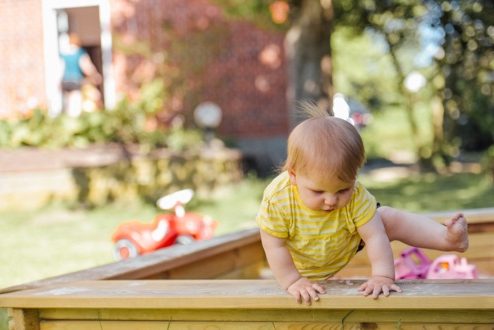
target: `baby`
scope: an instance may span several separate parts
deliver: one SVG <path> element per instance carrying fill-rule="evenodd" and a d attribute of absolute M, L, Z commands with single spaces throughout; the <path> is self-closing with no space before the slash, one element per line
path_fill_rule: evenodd
<path fill-rule="evenodd" d="M 358 172 L 365 160 L 364 146 L 358 131 L 348 122 L 313 109 L 306 109 L 312 116 L 294 128 L 288 139 L 288 155 L 282 172 L 266 188 L 256 220 L 260 228 L 261 239 L 269 265 L 278 283 L 300 302 L 310 303 L 319 300 L 319 295 L 325 293 L 324 287 L 317 282 L 331 277 L 345 266 L 359 250 L 365 246 L 372 269 L 372 276 L 358 289 L 366 296 L 376 298 L 381 294 L 388 296 L 391 291 L 402 292 L 395 282 L 394 264 L 390 241 L 397 240 L 412 246 L 447 251 L 465 251 L 468 247 L 467 221 L 462 214 L 458 213 L 442 225 L 429 218 L 378 204 L 375 199 L 357 179 Z"/>

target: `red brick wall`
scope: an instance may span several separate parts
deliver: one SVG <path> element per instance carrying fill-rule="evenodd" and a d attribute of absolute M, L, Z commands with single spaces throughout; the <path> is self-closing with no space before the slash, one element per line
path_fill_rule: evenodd
<path fill-rule="evenodd" d="M 16 112 L 21 112 L 45 103 L 43 44 L 42 12 L 40 0 L 0 0 L 0 97 L 0 117 L 12 116 Z"/>
<path fill-rule="evenodd" d="M 189 44 L 190 51 L 198 51 L 195 57 L 188 54 L 189 64 L 181 63 L 179 70 L 186 71 L 195 66 L 207 56 L 208 65 L 200 74 L 186 73 L 182 90 L 197 93 L 195 97 L 178 93 L 171 106 L 175 110 L 190 112 L 200 101 L 211 101 L 217 103 L 223 110 L 224 114 L 219 133 L 228 137 L 239 138 L 280 136 L 288 133 L 288 118 L 286 100 L 286 79 L 283 49 L 283 33 L 261 30 L 250 23 L 228 20 L 220 9 L 206 0 L 165 0 L 143 1 L 112 0 L 112 26 L 121 46 L 128 47 L 137 42 L 148 42 L 156 51 L 165 50 L 170 47 L 177 47 L 177 43 L 199 42 L 195 36 L 216 29 L 222 36 L 211 41 L 211 49 L 201 54 L 195 44 Z M 150 61 L 138 56 L 129 56 L 115 47 L 115 69 L 119 91 L 131 95 L 135 95 L 137 82 L 144 81 L 156 73 L 157 67 Z"/>
<path fill-rule="evenodd" d="M 229 136 L 242 137 L 266 137 L 286 134 L 288 126 L 286 99 L 286 78 L 281 35 L 262 31 L 247 23 L 235 22 L 229 26 L 231 33 L 230 38 L 223 47 L 227 50 L 221 58 L 216 60 L 213 65 L 208 68 L 206 75 L 207 82 L 204 87 L 205 97 L 217 102 L 224 110 L 224 120 L 220 128 L 220 132 Z"/>

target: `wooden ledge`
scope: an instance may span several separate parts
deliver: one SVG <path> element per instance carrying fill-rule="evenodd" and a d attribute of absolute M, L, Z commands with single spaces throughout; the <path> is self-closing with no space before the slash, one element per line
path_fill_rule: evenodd
<path fill-rule="evenodd" d="M 210 240 L 196 242 L 190 245 L 184 246 L 179 245 L 157 251 L 153 253 L 128 260 L 112 263 L 62 275 L 0 289 L 0 293 L 11 292 L 78 281 L 95 280 L 129 280 L 152 279 L 196 279 L 217 278 L 228 274 L 238 269 L 255 263 L 264 261 L 264 253 L 261 245 L 258 227 L 215 237 Z M 463 211 L 468 220 L 470 233 L 494 232 L 494 208 L 480 208 Z M 451 211 L 423 213 L 441 223 L 457 212 Z M 483 258 L 491 262 L 491 255 L 481 252 Z M 482 246 L 480 251 L 491 251 L 489 246 Z M 367 274 L 367 269 L 361 269 L 359 274 Z"/>
<path fill-rule="evenodd" d="M 0 289 L 0 294 L 10 292 L 60 284 L 70 282 L 92 280 L 120 280 L 156 279 L 157 275 L 161 279 L 174 278 L 168 272 L 184 267 L 198 265 L 209 262 L 209 258 L 217 257 L 226 259 L 232 254 L 242 256 L 242 260 L 232 263 L 229 271 L 239 267 L 239 262 L 244 263 L 252 262 L 251 259 L 262 260 L 264 256 L 260 243 L 259 228 L 251 228 L 215 237 L 209 240 L 198 241 L 188 245 L 177 245 L 148 254 L 137 257 L 87 269 L 14 286 Z M 261 256 L 254 255 L 249 257 L 243 256 L 241 250 L 253 245 L 257 246 Z M 213 270 L 209 278 L 221 275 L 224 269 Z M 196 278 L 192 272 L 188 274 L 177 274 L 187 279 Z"/>
<path fill-rule="evenodd" d="M 357 289 L 363 280 L 331 280 L 326 283 L 327 293 L 317 302 L 310 306 L 298 304 L 272 280 L 172 280 L 86 281 L 67 283 L 40 288 L 9 293 L 0 295 L 0 307 L 31 309 L 45 309 L 49 308 L 68 309 L 87 309 L 91 308 L 108 309 L 263 309 L 349 309 L 353 310 L 366 309 L 401 310 L 494 310 L 494 279 L 483 280 L 443 280 L 403 281 L 399 282 L 403 292 L 375 300 L 360 295 Z"/>
<path fill-rule="evenodd" d="M 424 215 L 428 216 L 441 223 L 450 218 L 455 214 L 460 211 L 465 215 L 469 224 L 469 232 L 471 233 L 487 231 L 494 231 L 494 208 L 479 208 L 477 209 L 470 209 L 454 211 L 444 211 L 424 213 Z"/>

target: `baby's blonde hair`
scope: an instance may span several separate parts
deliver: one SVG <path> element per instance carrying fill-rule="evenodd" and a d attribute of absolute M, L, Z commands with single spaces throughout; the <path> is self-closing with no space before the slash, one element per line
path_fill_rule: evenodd
<path fill-rule="evenodd" d="M 290 134 L 288 142 L 287 158 L 283 169 L 307 176 L 324 184 L 335 178 L 335 177 L 344 182 L 351 182 L 355 180 L 359 169 L 363 164 L 365 159 L 365 152 L 362 139 L 354 126 L 345 120 L 330 116 L 326 111 L 319 109 L 315 104 L 304 103 L 301 109 L 311 117 L 296 126 Z"/>

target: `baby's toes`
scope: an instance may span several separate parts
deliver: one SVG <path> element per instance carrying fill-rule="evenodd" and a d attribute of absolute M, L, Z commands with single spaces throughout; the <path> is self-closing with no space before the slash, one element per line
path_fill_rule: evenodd
<path fill-rule="evenodd" d="M 469 244 L 468 241 L 468 227 L 465 218 L 462 216 L 456 220 L 448 229 L 449 235 L 452 241 L 456 243 L 456 247 L 458 251 L 463 252 L 467 249 Z"/>
<path fill-rule="evenodd" d="M 460 217 L 455 220 L 453 224 L 453 228 L 461 235 L 466 233 L 468 229 L 467 228 L 467 222 L 465 218 L 461 215 L 460 216 Z"/>

